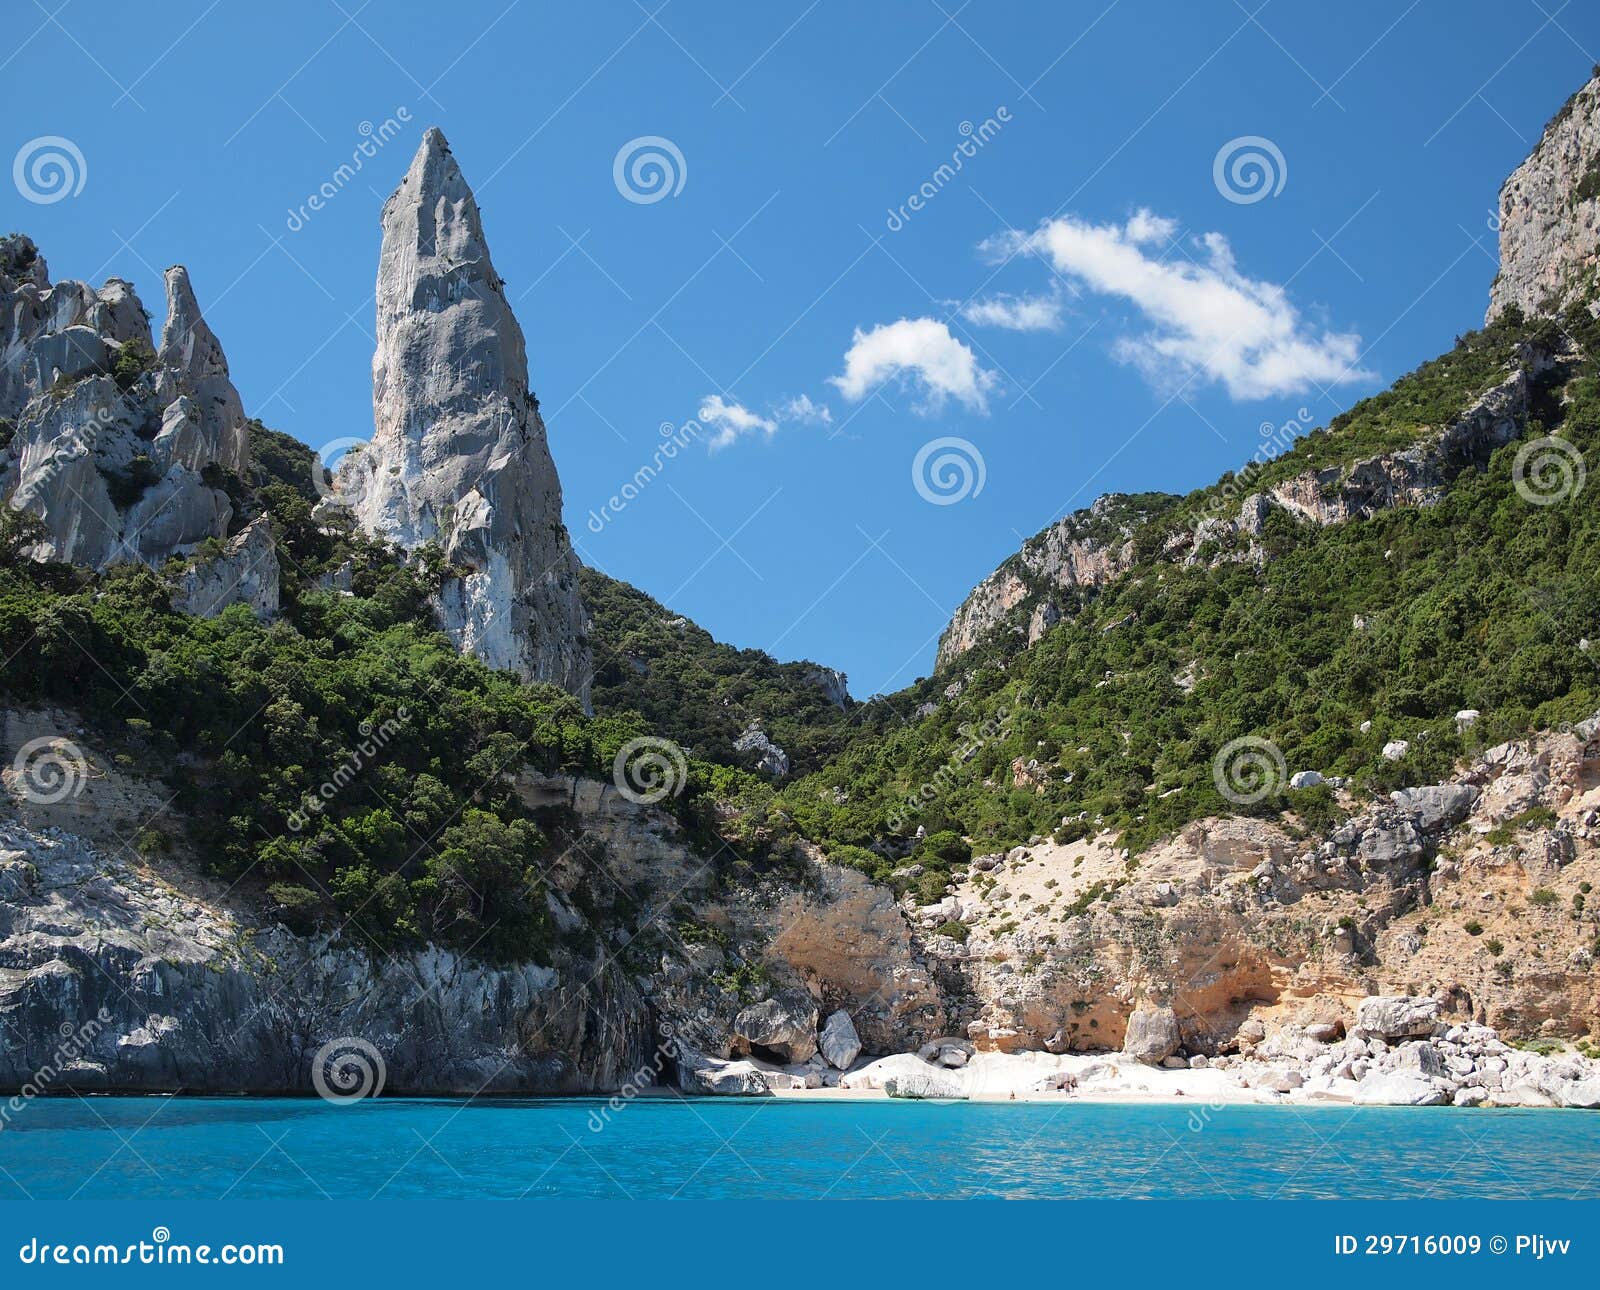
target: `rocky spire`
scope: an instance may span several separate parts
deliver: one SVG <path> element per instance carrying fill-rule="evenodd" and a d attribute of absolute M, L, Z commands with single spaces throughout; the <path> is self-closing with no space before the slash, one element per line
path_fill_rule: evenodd
<path fill-rule="evenodd" d="M 158 355 L 163 371 L 162 394 L 168 398 L 187 395 L 197 404 L 203 437 L 214 447 L 215 459 L 223 466 L 242 475 L 248 460 L 248 429 L 240 398 L 231 381 L 227 361 L 219 341 L 205 322 L 183 265 L 169 267 L 164 274 L 167 312 Z"/>
<path fill-rule="evenodd" d="M 590 661 L 578 588 L 578 565 L 563 524 L 560 487 L 536 401 L 529 393 L 524 339 L 489 256 L 477 204 L 440 130 L 429 128 L 404 179 L 385 204 L 376 292 L 377 344 L 373 368 L 375 429 L 371 443 L 340 464 L 339 493 L 364 529 L 408 549 L 437 542 L 453 571 L 438 596 L 442 625 L 459 646 L 490 665 L 563 687 L 588 702 Z"/>
<path fill-rule="evenodd" d="M 1493 284 L 1487 322 L 1508 304 L 1517 304 L 1527 314 L 1558 312 L 1595 285 L 1600 254 L 1600 76 L 1596 76 L 1570 97 L 1549 124 L 1527 159 L 1509 176 L 1501 189 L 1499 211 L 1500 270 Z"/>

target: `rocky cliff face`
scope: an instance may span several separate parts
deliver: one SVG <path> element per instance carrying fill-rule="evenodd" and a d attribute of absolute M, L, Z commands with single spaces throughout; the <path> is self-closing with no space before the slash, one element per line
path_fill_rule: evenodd
<path fill-rule="evenodd" d="M 338 492 L 365 530 L 407 549 L 437 542 L 451 570 L 438 599 L 442 626 L 459 645 L 492 666 L 567 688 L 588 703 L 590 664 L 576 563 L 562 519 L 560 488 L 536 401 L 529 391 L 524 339 L 489 255 L 477 204 L 440 131 L 430 129 L 407 174 L 383 208 L 380 262 L 376 288 L 378 344 L 373 366 L 375 428 L 372 442 L 340 464 Z"/>
<path fill-rule="evenodd" d="M 1490 292 L 1489 320 L 1511 303 L 1530 314 L 1558 312 L 1595 284 L 1597 256 L 1600 251 L 1600 80 L 1598 76 L 1572 96 L 1553 120 L 1526 161 L 1511 174 L 1501 189 L 1499 209 L 1501 266 Z"/>
<path fill-rule="evenodd" d="M 167 314 L 159 354 L 154 349 L 146 313 L 129 283 L 114 278 L 98 289 L 72 280 L 51 284 L 45 262 L 30 239 L 17 234 L 0 240 L 0 423 L 6 441 L 0 452 L 0 488 L 10 505 L 39 516 L 48 533 L 36 556 L 98 567 L 133 560 L 156 564 L 209 538 L 225 538 L 234 509 L 221 485 L 221 472 L 241 472 L 248 458 L 247 424 L 220 345 L 202 317 L 185 269 L 176 266 L 166 272 Z"/>
<path fill-rule="evenodd" d="M 1065 845 L 1044 842 L 975 861 L 969 876 L 941 904 L 910 910 L 921 946 L 946 984 L 946 1005 L 980 1049 L 1065 1051 L 1123 1049 L 1140 1008 L 1172 1009 L 1183 1045 L 1191 1052 L 1233 1051 L 1271 1025 L 1352 1025 L 1359 1001 L 1373 994 L 1428 995 L 1455 1019 L 1483 1023 L 1517 1038 L 1591 1036 L 1600 1022 L 1597 922 L 1586 900 L 1600 869 L 1600 717 L 1561 732 L 1489 748 L 1444 784 L 1394 793 L 1390 801 L 1362 809 L 1325 836 L 1296 837 L 1265 821 L 1231 817 L 1197 822 L 1135 859 L 1107 835 Z M 964 941 L 938 932 L 953 921 L 963 925 Z"/>
<path fill-rule="evenodd" d="M 1028 540 L 1019 553 L 977 586 L 958 609 L 939 641 L 936 666 L 948 665 L 1011 621 L 1026 635 L 1026 643 L 1033 643 L 1062 616 L 1062 604 L 1074 593 L 1093 590 L 1122 575 L 1134 562 L 1131 533 L 1163 499 L 1155 495 L 1130 496 L 1108 493 Z"/>
<path fill-rule="evenodd" d="M 679 1061 L 713 1063 L 746 1053 L 813 1057 L 820 1011 L 846 1009 L 875 1053 L 915 1047 L 945 1024 L 939 991 L 912 945 L 910 924 L 888 891 L 813 854 L 783 872 L 732 880 L 691 849 L 672 817 L 624 797 L 609 783 L 525 771 L 516 782 L 524 807 L 558 842 L 541 880 L 559 941 L 545 961 L 493 965 L 434 947 L 385 952 L 348 929 L 300 936 L 273 921 L 244 885 L 214 883 L 185 849 L 167 788 L 129 773 L 97 750 L 94 738 L 70 713 L 29 711 L 6 713 L 0 738 L 0 1089 L 20 1087 L 48 1068 L 61 1088 L 208 1091 L 310 1091 L 319 1049 L 336 1041 L 368 1043 L 383 1062 L 387 1092 L 418 1094 L 605 1091 L 673 1078 Z M 59 1055 L 63 1034 L 88 1036 L 65 1069 Z M 170 831 L 169 846 L 150 846 L 151 821 Z"/>

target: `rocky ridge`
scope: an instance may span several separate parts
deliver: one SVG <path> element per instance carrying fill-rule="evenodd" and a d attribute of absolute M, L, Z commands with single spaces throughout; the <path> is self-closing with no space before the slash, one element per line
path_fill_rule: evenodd
<path fill-rule="evenodd" d="M 1261 563 L 1269 557 L 1258 539 L 1270 515 L 1280 511 L 1308 524 L 1331 525 L 1367 519 L 1387 508 L 1436 505 L 1453 479 L 1465 470 L 1483 467 L 1493 450 L 1521 436 L 1541 383 L 1557 384 L 1576 356 L 1565 338 L 1550 345 L 1527 344 L 1503 377 L 1468 403 L 1448 424 L 1402 449 L 1301 473 L 1245 494 L 1231 510 L 1236 490 L 1225 489 L 1218 504 L 1173 526 L 1160 545 L 1160 558 L 1187 565 L 1237 560 Z M 958 609 L 940 640 L 936 664 L 947 667 L 983 641 L 999 637 L 1007 627 L 1028 647 L 1075 608 L 1074 596 L 1096 591 L 1125 574 L 1138 562 L 1138 529 L 1149 522 L 1158 525 L 1180 499 L 1159 495 L 1107 495 L 1029 540 L 1018 554 L 976 587 Z"/>

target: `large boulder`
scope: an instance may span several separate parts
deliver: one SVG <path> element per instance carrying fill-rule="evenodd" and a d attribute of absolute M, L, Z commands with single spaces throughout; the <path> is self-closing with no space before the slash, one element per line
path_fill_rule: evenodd
<path fill-rule="evenodd" d="M 773 1088 L 762 1071 L 750 1061 L 726 1061 L 708 1056 L 687 1045 L 680 1045 L 677 1054 L 678 1085 L 681 1091 L 692 1094 L 733 1096 L 769 1095 Z"/>
<path fill-rule="evenodd" d="M 817 1052 L 817 1009 L 810 997 L 792 993 L 780 993 L 742 1009 L 734 1019 L 734 1035 L 748 1051 L 760 1050 L 763 1055 L 770 1055 L 785 1063 L 802 1063 Z"/>
<path fill-rule="evenodd" d="M 1422 1075 L 1408 1071 L 1379 1070 L 1370 1072 L 1357 1084 L 1354 1094 L 1355 1103 L 1365 1105 L 1419 1106 L 1438 1105 L 1451 1101 L 1451 1096 L 1442 1085 Z"/>
<path fill-rule="evenodd" d="M 942 1071 L 930 1068 L 896 1073 L 886 1078 L 882 1086 L 889 1097 L 907 1099 L 961 1100 L 967 1097 L 964 1085 L 956 1078 Z"/>
<path fill-rule="evenodd" d="M 841 1008 L 829 1016 L 819 1032 L 818 1041 L 822 1056 L 836 1069 L 845 1070 L 855 1061 L 861 1050 L 861 1042 L 849 1014 Z"/>
<path fill-rule="evenodd" d="M 1433 998 L 1404 996 L 1376 996 L 1362 1000 L 1357 1015 L 1357 1028 L 1368 1035 L 1391 1043 L 1408 1039 L 1430 1037 L 1439 1021 L 1439 1002 Z"/>
<path fill-rule="evenodd" d="M 1169 1006 L 1138 1008 L 1129 1016 L 1123 1052 L 1145 1064 L 1158 1065 L 1166 1058 L 1176 1053 L 1181 1044 L 1181 1036 L 1176 1015 Z"/>
<path fill-rule="evenodd" d="M 1391 794 L 1391 800 L 1402 809 L 1415 813 L 1419 827 L 1427 832 L 1455 826 L 1466 818 L 1478 796 L 1478 789 L 1471 785 L 1450 783 L 1400 790 Z"/>

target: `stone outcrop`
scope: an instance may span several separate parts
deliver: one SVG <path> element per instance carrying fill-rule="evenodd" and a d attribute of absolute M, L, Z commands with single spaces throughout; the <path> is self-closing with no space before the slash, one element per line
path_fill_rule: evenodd
<path fill-rule="evenodd" d="M 175 610 L 210 619 L 237 602 L 247 605 L 258 618 L 269 619 L 278 613 L 280 594 L 280 565 L 269 521 L 263 516 L 247 525 L 216 556 L 198 556 L 180 576 L 172 599 Z"/>
<path fill-rule="evenodd" d="M 1502 186 L 1499 202 L 1500 270 L 1491 288 L 1486 320 L 1491 320 L 1507 305 L 1516 304 L 1528 315 L 1558 312 L 1595 285 L 1597 256 L 1600 252 L 1600 80 L 1598 76 L 1574 94 L 1547 126 L 1538 144 Z"/>
<path fill-rule="evenodd" d="M 174 267 L 166 272 L 168 316 L 157 355 L 145 311 L 129 283 L 114 278 L 98 289 L 72 280 L 51 284 L 46 264 L 29 238 L 15 234 L 0 240 L 0 423 L 8 431 L 0 456 L 0 492 L 10 505 L 40 517 L 47 533 L 33 555 L 100 568 L 126 560 L 159 564 L 209 539 L 226 537 L 234 514 L 220 472 L 241 472 L 248 458 L 248 428 L 220 346 L 202 317 L 184 268 Z"/>
<path fill-rule="evenodd" d="M 773 742 L 761 728 L 759 722 L 752 720 L 746 728 L 733 742 L 733 750 L 753 769 L 778 779 L 788 774 L 790 767 L 790 760 L 785 750 Z"/>
<path fill-rule="evenodd" d="M 436 600 L 442 626 L 459 647 L 495 667 L 565 688 L 588 702 L 591 668 L 575 558 L 562 519 L 561 491 L 536 399 L 529 392 L 524 338 L 490 258 L 477 204 L 441 132 L 430 128 L 401 184 L 384 205 L 377 287 L 377 346 L 373 367 L 374 434 L 371 443 L 340 461 L 337 492 L 364 530 L 409 550 L 436 543 L 445 558 L 446 578 Z"/>
<path fill-rule="evenodd" d="M 1487 749 L 1443 783 L 1406 789 L 1364 806 L 1338 788 L 1346 819 L 1323 834 L 1295 839 L 1275 824 L 1237 817 L 1194 822 L 1133 860 L 1107 834 L 1063 845 L 1045 841 L 986 858 L 940 904 L 905 907 L 951 1011 L 984 1050 L 1101 1051 L 1115 1049 L 1158 1062 L 1177 1050 L 1213 1055 L 1253 1046 L 1273 1029 L 1294 1023 L 1325 1037 L 1345 1033 L 1394 1044 L 1425 1036 L 1443 1021 L 1486 1025 L 1517 1039 L 1595 1040 L 1600 986 L 1593 947 L 1600 930 L 1588 894 L 1600 880 L 1600 718 L 1560 731 Z M 1172 1000 L 1173 1019 L 1155 1027 L 1148 999 Z M 941 934 L 950 918 L 967 929 L 964 941 Z"/>
<path fill-rule="evenodd" d="M 1029 540 L 1018 553 L 975 588 L 957 610 L 939 642 L 936 666 L 947 666 L 1009 621 L 1020 606 L 1033 605 L 1025 635 L 1030 645 L 1061 617 L 1061 597 L 1101 587 L 1127 570 L 1135 560 L 1130 535 L 1160 499 L 1156 494 L 1136 497 L 1110 493 L 1097 499 L 1089 508 L 1074 512 Z"/>
<path fill-rule="evenodd" d="M 1177 1052 L 1182 1043 L 1177 1016 L 1169 1006 L 1138 1008 L 1129 1016 L 1122 1051 L 1140 1062 L 1153 1065 L 1160 1063 Z"/>

